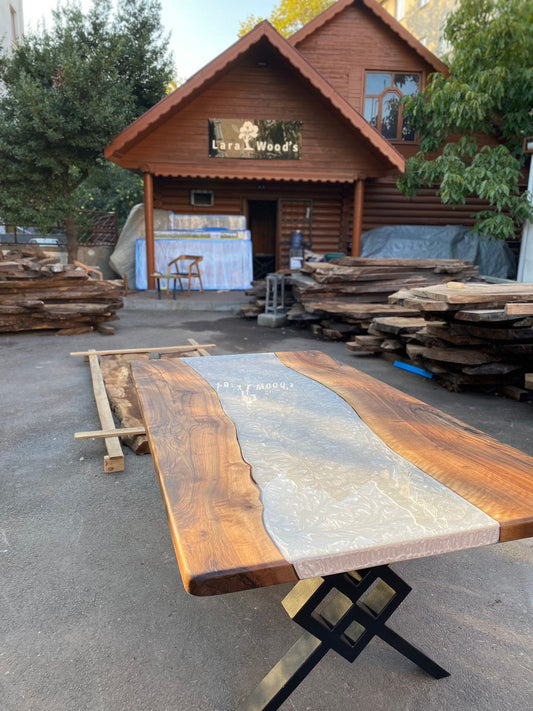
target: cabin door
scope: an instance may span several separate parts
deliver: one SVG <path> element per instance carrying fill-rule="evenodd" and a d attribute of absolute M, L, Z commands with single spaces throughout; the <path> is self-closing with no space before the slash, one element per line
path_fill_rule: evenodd
<path fill-rule="evenodd" d="M 313 202 L 311 199 L 292 199 L 289 198 L 280 200 L 279 212 L 280 216 L 280 234 L 278 264 L 280 268 L 288 268 L 290 263 L 289 256 L 290 252 L 291 236 L 293 232 L 300 232 L 302 237 L 303 246 L 311 250 L 312 242 Z"/>
<path fill-rule="evenodd" d="M 268 274 L 276 270 L 276 246 L 277 224 L 277 200 L 248 200 L 248 222 L 252 240 L 253 260 L 253 276 L 254 280 L 263 278 Z"/>

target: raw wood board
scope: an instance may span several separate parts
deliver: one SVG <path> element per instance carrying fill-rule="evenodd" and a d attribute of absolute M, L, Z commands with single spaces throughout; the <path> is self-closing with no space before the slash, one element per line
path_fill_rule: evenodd
<path fill-rule="evenodd" d="M 426 287 L 412 288 L 414 295 L 428 299 L 432 299 L 450 304 L 472 304 L 476 303 L 483 304 L 488 302 L 492 303 L 497 302 L 503 305 L 511 301 L 528 302 L 533 302 L 533 284 L 513 284 L 497 285 L 481 284 L 464 284 L 461 289 L 452 288 L 448 285 L 437 285 Z"/>
<path fill-rule="evenodd" d="M 455 320 L 470 322 L 477 322 L 481 321 L 487 323 L 495 323 L 499 324 L 504 323 L 514 324 L 519 323 L 522 319 L 527 325 L 527 322 L 522 315 L 512 315 L 507 312 L 507 306 L 511 304 L 506 304 L 506 308 L 494 309 L 462 309 L 457 311 L 454 316 Z"/>
<path fill-rule="evenodd" d="M 396 335 L 415 332 L 425 326 L 426 322 L 423 318 L 419 318 L 414 315 L 410 317 L 393 316 L 389 317 L 378 317 L 373 320 L 373 325 L 380 331 Z"/>
<path fill-rule="evenodd" d="M 518 302 L 516 303 L 512 303 L 506 304 L 505 309 L 505 313 L 508 315 L 529 315 L 533 316 L 533 303 L 522 303 Z"/>
<path fill-rule="evenodd" d="M 149 355 L 145 353 L 131 354 L 107 355 L 100 357 L 100 365 L 107 395 L 112 409 L 119 420 L 123 428 L 144 427 L 144 423 L 141 413 L 136 392 L 133 383 L 131 373 L 131 361 L 136 360 L 148 360 Z M 150 451 L 146 434 L 132 435 L 122 436 L 123 442 L 137 454 L 144 454 Z"/>
<path fill-rule="evenodd" d="M 347 256 L 343 257 L 337 257 L 331 260 L 331 263 L 346 266 L 377 267 L 405 267 L 414 269 L 418 268 L 423 269 L 433 269 L 441 267 L 458 268 L 472 268 L 476 269 L 472 263 L 461 260 L 453 259 L 428 259 L 406 258 L 386 258 L 354 257 Z"/>
<path fill-rule="evenodd" d="M 405 316 L 416 313 L 411 309 L 390 304 L 345 303 L 341 303 L 329 300 L 323 301 L 314 301 L 306 303 L 306 307 L 311 313 L 315 311 L 321 311 L 333 314 L 348 316 L 353 318 L 370 319 L 379 316 L 395 315 L 398 316 Z"/>

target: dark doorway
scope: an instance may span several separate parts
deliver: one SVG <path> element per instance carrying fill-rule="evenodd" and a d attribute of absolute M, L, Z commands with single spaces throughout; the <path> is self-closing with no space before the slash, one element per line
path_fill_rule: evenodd
<path fill-rule="evenodd" d="M 253 256 L 253 279 L 259 279 L 263 278 L 268 274 L 276 270 L 276 246 L 277 224 L 277 200 L 248 200 L 249 216 L 249 228 L 251 232 Z"/>

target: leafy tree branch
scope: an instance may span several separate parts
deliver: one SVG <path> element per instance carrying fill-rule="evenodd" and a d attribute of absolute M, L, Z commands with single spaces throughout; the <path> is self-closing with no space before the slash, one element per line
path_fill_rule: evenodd
<path fill-rule="evenodd" d="M 279 4 L 275 6 L 271 14 L 267 19 L 283 36 L 288 37 L 330 6 L 336 0 L 280 0 Z M 250 16 L 240 24 L 239 36 L 242 36 L 251 30 L 257 24 L 266 18 Z"/>
<path fill-rule="evenodd" d="M 424 92 L 405 101 L 405 108 L 420 140 L 419 153 L 407 162 L 407 171 L 397 184 L 405 194 L 413 196 L 424 186 L 436 187 L 443 203 L 455 206 L 465 204 L 467 197 L 477 197 L 488 201 L 490 209 L 477 215 L 476 229 L 484 235 L 495 238 L 510 238 L 527 217 L 533 217 L 527 194 L 521 193 L 520 184 L 523 180 L 524 157 L 522 151 L 523 137 L 533 133 L 533 2 L 521 0 L 461 0 L 457 10 L 450 15 L 446 24 L 445 36 L 453 48 L 449 63 L 449 75 L 438 73 L 433 75 Z"/>

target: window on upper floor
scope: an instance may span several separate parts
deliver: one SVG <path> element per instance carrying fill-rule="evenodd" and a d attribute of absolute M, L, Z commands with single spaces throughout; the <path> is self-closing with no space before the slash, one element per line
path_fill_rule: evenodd
<path fill-rule="evenodd" d="M 415 95 L 421 90 L 421 75 L 391 72 L 367 72 L 366 77 L 364 107 L 364 117 L 372 125 L 386 138 L 392 141 L 414 142 L 415 138 L 414 130 L 410 128 L 407 119 L 403 117 L 403 107 L 401 103 L 402 97 Z"/>
<path fill-rule="evenodd" d="M 418 7 L 421 8 L 425 6 L 429 1 L 430 0 L 418 0 Z"/>
<path fill-rule="evenodd" d="M 18 39 L 18 24 L 17 13 L 15 9 L 10 4 L 9 8 L 10 12 L 11 24 L 11 40 L 15 43 Z"/>

